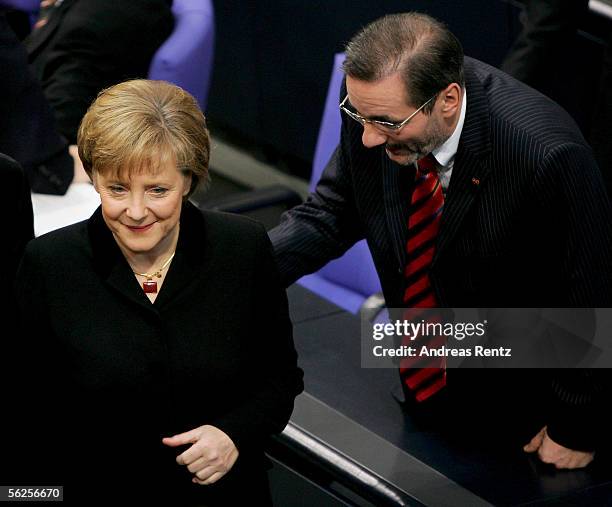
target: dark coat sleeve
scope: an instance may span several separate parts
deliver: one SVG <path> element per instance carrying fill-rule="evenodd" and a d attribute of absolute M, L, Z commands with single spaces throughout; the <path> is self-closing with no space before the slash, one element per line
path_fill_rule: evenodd
<path fill-rule="evenodd" d="M 0 465 L 5 481 L 19 477 L 11 475 L 17 471 L 15 460 L 17 453 L 19 440 L 15 431 L 18 427 L 17 421 L 22 413 L 22 405 L 17 386 L 20 386 L 23 374 L 20 369 L 15 367 L 16 347 L 20 339 L 19 323 L 16 317 L 16 305 L 12 289 L 18 265 L 28 241 L 33 238 L 33 222 L 29 188 L 23 171 L 15 161 L 0 154 L 0 170 L 8 190 L 0 201 L 0 208 L 3 217 L 6 217 L 4 235 L 4 247 L 0 255 L 4 268 L 2 278 L 4 289 L 0 298 L 1 319 L 3 328 L 0 340 L 0 396 L 7 408 L 0 417 L 0 429 L 4 435 L 12 435 L 6 442 L 0 455 Z"/>
<path fill-rule="evenodd" d="M 10 356 L 11 396 L 14 407 L 19 407 L 11 417 L 12 437 L 7 453 L 10 457 L 12 478 L 18 485 L 38 483 L 42 485 L 62 484 L 63 476 L 60 466 L 65 435 L 59 421 L 54 415 L 65 414 L 67 409 L 64 405 L 61 362 L 57 345 L 48 316 L 49 303 L 44 282 L 44 272 L 48 267 L 35 243 L 31 242 L 26 249 L 16 277 L 15 296 L 19 323 L 17 332 L 8 352 Z M 46 465 L 33 470 L 31 466 L 32 456 L 46 456 Z"/>
<path fill-rule="evenodd" d="M 4 155 L 0 154 L 0 172 L 7 187 L 7 192 L 0 202 L 0 208 L 3 217 L 7 218 L 4 225 L 4 235 L 5 239 L 3 251 L 1 258 L 4 273 L 9 275 L 5 287 L 11 287 L 19 263 L 27 243 L 34 237 L 32 204 L 28 182 L 23 171 L 17 162 Z"/>
<path fill-rule="evenodd" d="M 535 186 L 549 205 L 555 210 L 559 224 L 565 234 L 564 255 L 562 269 L 568 296 L 567 306 L 578 308 L 609 308 L 612 304 L 612 226 L 610 204 L 597 166 L 590 149 L 584 145 L 566 144 L 550 152 L 536 177 Z M 606 445 L 605 439 L 609 439 L 610 414 L 606 407 L 612 388 L 610 369 L 567 369 L 554 371 L 551 382 L 551 403 L 547 428 L 549 436 L 559 444 L 572 449 L 591 451 Z"/>
<path fill-rule="evenodd" d="M 599 170 L 593 156 L 591 149 L 585 145 L 566 143 L 554 149 L 547 155 L 536 176 L 533 190 L 543 197 L 544 206 L 554 210 L 551 215 L 551 227 L 556 227 L 559 232 L 559 236 L 564 238 L 561 269 L 566 289 L 565 304 L 574 307 L 607 307 L 612 306 L 612 211 Z"/>
<path fill-rule="evenodd" d="M 289 318 L 287 298 L 274 262 L 270 242 L 263 227 L 260 227 L 253 267 L 255 292 L 258 296 L 253 313 L 255 320 L 252 324 L 252 336 L 263 336 L 263 340 L 251 343 L 249 351 L 251 359 L 249 363 L 256 372 L 254 376 L 259 378 L 257 387 L 254 392 L 229 412 L 221 416 L 211 423 L 229 435 L 238 448 L 254 446 L 259 447 L 271 433 L 279 433 L 284 429 L 292 412 L 294 399 L 303 389 L 303 373 L 297 366 L 297 357 L 292 338 L 292 325 Z M 245 379 L 250 378 L 247 372 Z"/>
<path fill-rule="evenodd" d="M 280 225 L 271 230 L 269 234 L 274 247 L 275 255 L 283 283 L 288 286 L 302 276 L 314 272 L 331 260 L 339 257 L 355 243 L 364 237 L 364 233 L 360 225 L 352 187 L 350 146 L 352 141 L 348 126 L 343 118 L 340 143 L 334 152 L 319 181 L 314 192 L 310 194 L 305 203 L 297 206 L 283 214 Z M 344 85 L 340 95 L 346 94 Z"/>
<path fill-rule="evenodd" d="M 550 438 L 557 443 L 570 449 L 585 451 L 596 451 L 605 448 L 609 448 L 611 442 L 609 432 L 611 418 L 609 412 L 609 401 L 612 390 L 612 383 L 609 369 L 598 368 L 596 369 L 568 369 L 555 371 L 551 382 L 552 400 L 549 408 L 547 426 L 547 432 Z"/>

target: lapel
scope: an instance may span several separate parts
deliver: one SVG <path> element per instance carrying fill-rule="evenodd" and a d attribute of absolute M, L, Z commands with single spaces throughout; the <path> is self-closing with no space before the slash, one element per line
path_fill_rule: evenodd
<path fill-rule="evenodd" d="M 170 266 L 163 284 L 154 304 L 149 301 L 134 275 L 129 265 L 118 246 L 111 232 L 104 222 L 100 206 L 88 221 L 88 229 L 95 269 L 110 287 L 129 300 L 147 311 L 157 315 L 160 309 L 174 299 L 178 293 L 188 290 L 189 286 L 198 281 L 207 271 L 201 267 L 208 265 L 204 249 L 205 236 L 203 215 L 191 204 L 185 201 L 181 214 L 181 227 L 175 256 Z"/>
<path fill-rule="evenodd" d="M 446 198 L 436 245 L 436 249 L 432 265 L 436 264 L 438 258 L 442 256 L 460 229 L 462 222 L 477 196 L 482 190 L 491 169 L 490 160 L 490 118 L 488 101 L 485 90 L 481 82 L 473 71 L 474 61 L 466 57 L 465 71 L 468 100 L 465 120 Z"/>
<path fill-rule="evenodd" d="M 201 285 L 202 278 L 206 277 L 211 268 L 212 245 L 207 245 L 208 237 L 206 226 L 206 221 L 201 211 L 188 201 L 183 204 L 180 222 L 180 230 L 176 253 L 159 294 L 155 301 L 155 307 L 162 308 L 177 300 L 178 296 L 189 294 L 195 285 Z"/>
<path fill-rule="evenodd" d="M 130 301 L 150 311 L 154 311 L 153 307 L 135 278 L 130 267 L 118 246 L 111 232 L 108 228 L 102 216 L 101 207 L 98 208 L 88 221 L 88 230 L 90 243 L 92 247 L 94 268 L 106 283 Z"/>
<path fill-rule="evenodd" d="M 25 41 L 26 48 L 31 61 L 35 54 L 58 29 L 61 22 L 69 8 L 74 4 L 76 0 L 65 0 L 59 7 L 51 9 L 47 18 L 47 23 L 41 27 L 32 32 Z"/>

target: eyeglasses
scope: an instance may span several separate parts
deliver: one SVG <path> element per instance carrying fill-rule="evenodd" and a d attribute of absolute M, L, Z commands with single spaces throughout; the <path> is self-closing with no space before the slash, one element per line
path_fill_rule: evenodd
<path fill-rule="evenodd" d="M 397 132 L 402 128 L 418 113 L 438 95 L 438 93 L 436 93 L 411 114 L 409 117 L 400 122 L 391 122 L 379 120 L 375 120 L 364 117 L 355 112 L 350 110 L 345 104 L 348 100 L 348 93 L 339 106 L 340 110 L 342 111 L 354 120 L 358 122 L 362 125 L 368 123 L 385 131 Z"/>

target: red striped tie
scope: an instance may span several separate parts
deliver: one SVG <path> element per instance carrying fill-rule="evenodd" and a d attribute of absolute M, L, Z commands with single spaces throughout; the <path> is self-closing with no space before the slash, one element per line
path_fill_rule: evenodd
<path fill-rule="evenodd" d="M 439 228 L 444 202 L 443 192 L 435 168 L 437 163 L 434 156 L 430 154 L 417 162 L 416 180 L 412 198 L 408 223 L 407 262 L 405 269 L 406 287 L 403 298 L 410 320 L 415 321 L 419 315 L 419 309 L 439 307 L 430 282 L 429 269 L 434 255 L 436 238 Z M 419 402 L 425 401 L 443 388 L 446 384 L 445 358 L 405 357 L 400 363 L 400 374 L 405 392 Z M 417 336 L 412 340 L 406 339 L 403 344 L 415 346 L 418 351 L 424 344 L 429 348 L 439 347 L 445 343 L 443 337 Z M 425 322 L 436 323 L 441 321 L 439 315 L 432 316 L 429 311 Z"/>

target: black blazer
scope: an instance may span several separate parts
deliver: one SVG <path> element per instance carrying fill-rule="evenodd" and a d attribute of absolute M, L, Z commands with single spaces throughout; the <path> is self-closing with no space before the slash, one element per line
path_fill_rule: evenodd
<path fill-rule="evenodd" d="M 269 242 L 262 226 L 248 219 L 221 213 L 201 212 L 188 202 L 183 208 L 177 252 L 155 303 L 151 305 L 97 210 L 89 220 L 39 237 L 28 245 L 17 279 L 17 299 L 24 322 L 20 356 L 16 358 L 30 379 L 26 382 L 37 426 L 46 428 L 38 443 L 45 452 L 45 464 L 28 482 L 66 484 L 65 497 L 92 501 L 92 492 L 87 490 L 91 484 L 107 484 L 97 495 L 126 494 L 134 499 L 170 497 L 173 505 L 188 497 L 211 502 L 223 497 L 222 506 L 245 495 L 265 495 L 267 485 L 262 450 L 268 435 L 282 431 L 292 411 L 294 397 L 303 389 L 302 375 L 297 366 L 286 299 L 273 262 Z M 173 460 L 182 450 L 166 448 L 161 439 L 206 424 L 214 425 L 229 435 L 241 452 L 235 468 L 214 487 L 197 487 L 190 482 L 190 474 Z"/>
<path fill-rule="evenodd" d="M 4 216 L 3 247 L 0 252 L 0 265 L 4 267 L 0 272 L 0 282 L 3 287 L 12 287 L 19 264 L 27 244 L 34 236 L 34 224 L 30 190 L 26 176 L 23 170 L 16 161 L 0 153 L 0 177 L 9 190 L 0 201 L 0 216 Z M 17 323 L 15 317 L 15 301 L 11 290 L 2 290 L 0 294 L 0 320 L 2 324 L 2 334 L 4 338 L 0 343 L 7 344 L 8 340 Z M 7 354 L 0 352 L 0 397 L 5 398 L 7 386 L 5 374 L 8 359 Z M 0 417 L 0 425 L 4 422 Z"/>
<path fill-rule="evenodd" d="M 20 261 L 27 243 L 34 237 L 33 213 L 29 185 L 23 170 L 16 161 L 0 152 L 0 174 L 5 185 L 8 190 L 6 194 L 0 201 L 0 214 L 5 218 L 4 222 L 3 241 L 4 247 L 0 253 L 0 263 L 3 267 L 1 279 L 4 286 L 11 286 Z M 1 298 L 3 302 L 6 294 L 3 290 Z"/>
<path fill-rule="evenodd" d="M 98 92 L 104 88 L 130 78 L 146 78 L 151 60 L 155 52 L 171 33 L 173 26 L 173 17 L 170 9 L 171 1 L 159 0 L 64 0 L 60 6 L 51 9 L 47 24 L 35 30 L 25 41 L 32 70 L 42 85 L 45 94 L 54 111 L 60 131 L 73 145 L 76 141 L 76 133 L 81 119 Z"/>
<path fill-rule="evenodd" d="M 467 111 L 444 208 L 430 278 L 441 307 L 610 307 L 612 302 L 612 214 L 599 171 L 591 151 L 572 119 L 556 103 L 487 64 L 465 57 Z M 404 284 L 403 271 L 406 261 L 407 218 L 415 168 L 398 166 L 388 158 L 382 146 L 367 150 L 361 143 L 362 126 L 343 115 L 341 140 L 315 190 L 305 203 L 285 213 L 279 226 L 270 232 L 280 272 L 286 284 L 317 269 L 362 238 L 367 238 L 388 307 L 401 307 Z M 594 433 L 571 427 L 566 433 Z M 565 434 L 566 443 L 582 445 Z M 343 85 L 340 100 L 347 92 Z M 476 390 L 482 391 L 482 379 Z"/>

